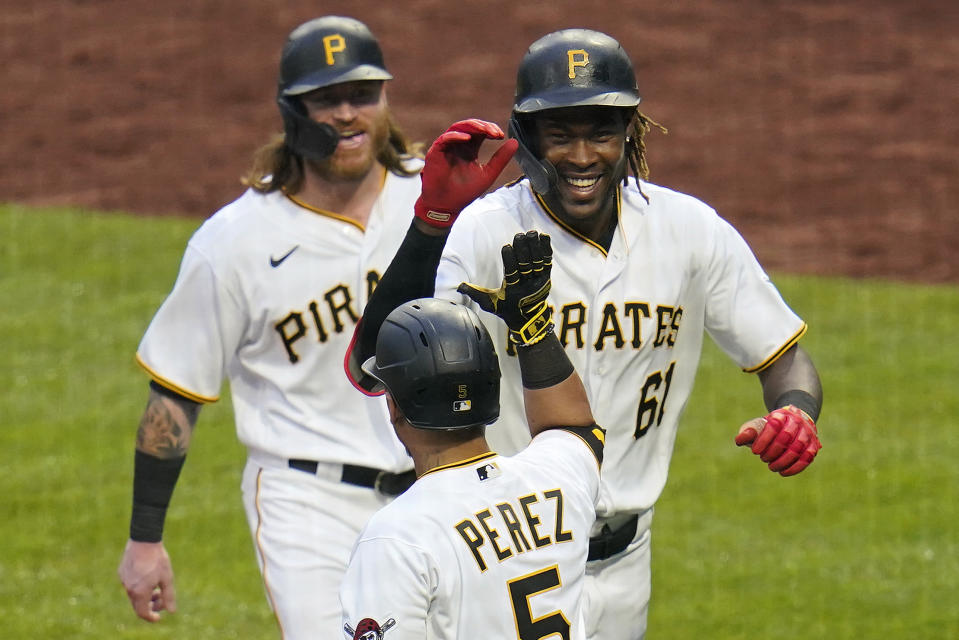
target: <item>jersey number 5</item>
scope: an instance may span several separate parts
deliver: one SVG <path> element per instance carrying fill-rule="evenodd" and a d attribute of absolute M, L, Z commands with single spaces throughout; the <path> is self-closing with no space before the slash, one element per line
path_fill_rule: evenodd
<path fill-rule="evenodd" d="M 642 388 L 640 401 L 638 406 L 634 438 L 638 439 L 645 435 L 651 426 L 661 424 L 666 406 L 666 402 L 676 364 L 673 360 L 664 374 L 660 371 L 656 371 L 648 376 Z M 661 395 L 659 392 L 662 386 Z"/>
<path fill-rule="evenodd" d="M 561 586 L 560 578 L 557 565 L 548 568 L 535 573 L 508 581 L 508 587 L 516 623 L 518 640 L 536 640 L 557 635 L 563 640 L 570 640 L 570 624 L 561 611 L 555 611 L 533 620 L 529 599 L 533 596 Z"/>

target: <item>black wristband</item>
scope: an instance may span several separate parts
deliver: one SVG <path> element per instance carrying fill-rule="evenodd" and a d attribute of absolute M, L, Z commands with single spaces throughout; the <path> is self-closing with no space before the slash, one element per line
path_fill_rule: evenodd
<path fill-rule="evenodd" d="M 794 389 L 785 392 L 778 397 L 775 402 L 775 408 L 781 408 L 790 405 L 794 406 L 805 412 L 815 423 L 818 419 L 822 405 L 812 395 L 807 392 L 802 390 Z"/>
<path fill-rule="evenodd" d="M 130 524 L 130 538 L 135 541 L 146 542 L 158 542 L 162 539 L 163 527 L 166 513 L 172 494 L 185 460 L 185 456 L 171 459 L 161 459 L 136 450 L 134 466 L 133 506 Z"/>
<path fill-rule="evenodd" d="M 517 345 L 516 349 L 519 361 L 523 386 L 533 390 L 547 388 L 563 382 L 575 371 L 573 366 L 554 332 L 550 331 L 543 339 L 528 345 Z"/>

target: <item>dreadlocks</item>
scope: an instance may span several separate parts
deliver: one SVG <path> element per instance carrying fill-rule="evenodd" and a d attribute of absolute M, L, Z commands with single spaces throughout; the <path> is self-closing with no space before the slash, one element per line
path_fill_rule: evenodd
<path fill-rule="evenodd" d="M 668 129 L 636 109 L 627 127 L 626 152 L 627 160 L 630 168 L 637 181 L 648 179 L 650 173 L 646 157 L 645 137 L 653 125 L 664 134 L 668 134 Z M 649 199 L 642 191 L 641 185 L 637 185 L 642 196 L 648 203 Z M 628 178 L 628 172 L 624 177 L 624 186 L 626 185 Z"/>

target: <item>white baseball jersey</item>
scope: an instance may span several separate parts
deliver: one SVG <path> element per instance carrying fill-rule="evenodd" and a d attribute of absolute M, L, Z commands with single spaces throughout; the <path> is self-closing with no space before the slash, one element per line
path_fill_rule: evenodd
<path fill-rule="evenodd" d="M 551 235 L 553 251 L 552 286 L 550 294 L 557 334 L 585 385 L 595 419 L 608 431 L 600 516 L 651 508 L 664 487 L 678 423 L 692 389 L 705 331 L 744 371 L 759 371 L 798 341 L 807 328 L 804 322 L 787 306 L 738 232 L 712 209 L 696 198 L 645 182 L 641 188 L 651 201 L 647 204 L 631 178 L 629 188 L 619 188 L 619 222 L 608 252 L 557 220 L 524 179 L 501 188 L 466 207 L 453 227 L 437 276 L 436 295 L 472 305 L 470 300 L 454 291 L 462 281 L 496 289 L 503 279 L 500 249 L 518 233 L 533 229 Z M 517 417 L 523 416 L 519 368 L 515 358 L 508 355 L 505 323 L 474 305 L 496 342 L 503 372 L 501 410 L 508 428 L 490 430 L 492 448 L 508 453 L 520 449 L 529 438 Z"/>
<path fill-rule="evenodd" d="M 365 229 L 345 217 L 307 207 L 278 192 L 263 194 L 250 190 L 206 220 L 189 241 L 175 286 L 154 317 L 139 347 L 137 359 L 158 383 L 198 402 L 217 400 L 224 377 L 230 380 L 238 437 L 245 446 L 283 458 L 298 458 L 371 466 L 390 471 L 410 469 L 411 462 L 390 427 L 383 397 L 368 398 L 354 389 L 343 372 L 344 356 L 371 290 L 385 270 L 408 229 L 420 187 L 419 175 L 406 178 L 388 172 Z"/>
<path fill-rule="evenodd" d="M 600 431 L 581 428 L 584 437 L 561 428 L 540 433 L 525 450 L 510 458 L 491 453 L 431 470 L 418 479 L 411 489 L 375 514 L 359 537 L 340 591 L 346 637 L 397 640 L 499 638 L 585 638 L 581 610 L 589 531 L 595 517 L 602 439 Z M 506 425 L 497 423 L 488 428 L 491 432 Z M 382 636 L 363 634 L 373 631 L 383 632 Z"/>

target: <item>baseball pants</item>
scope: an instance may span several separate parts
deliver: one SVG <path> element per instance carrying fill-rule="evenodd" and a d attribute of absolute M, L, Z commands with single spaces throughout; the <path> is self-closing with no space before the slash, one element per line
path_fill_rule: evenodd
<path fill-rule="evenodd" d="M 277 619 L 283 640 L 302 640 L 320 638 L 344 638 L 338 591 L 356 539 L 370 516 L 391 499 L 375 491 L 290 468 L 285 460 L 272 460 L 264 455 L 251 455 L 244 470 L 242 485 L 243 500 L 268 601 Z"/>
<path fill-rule="evenodd" d="M 623 552 L 606 559 L 588 562 L 584 590 L 585 605 L 584 612 L 587 640 L 643 640 L 646 630 L 651 588 L 651 536 L 650 527 L 653 512 L 651 508 L 641 517 L 636 536 Z"/>

